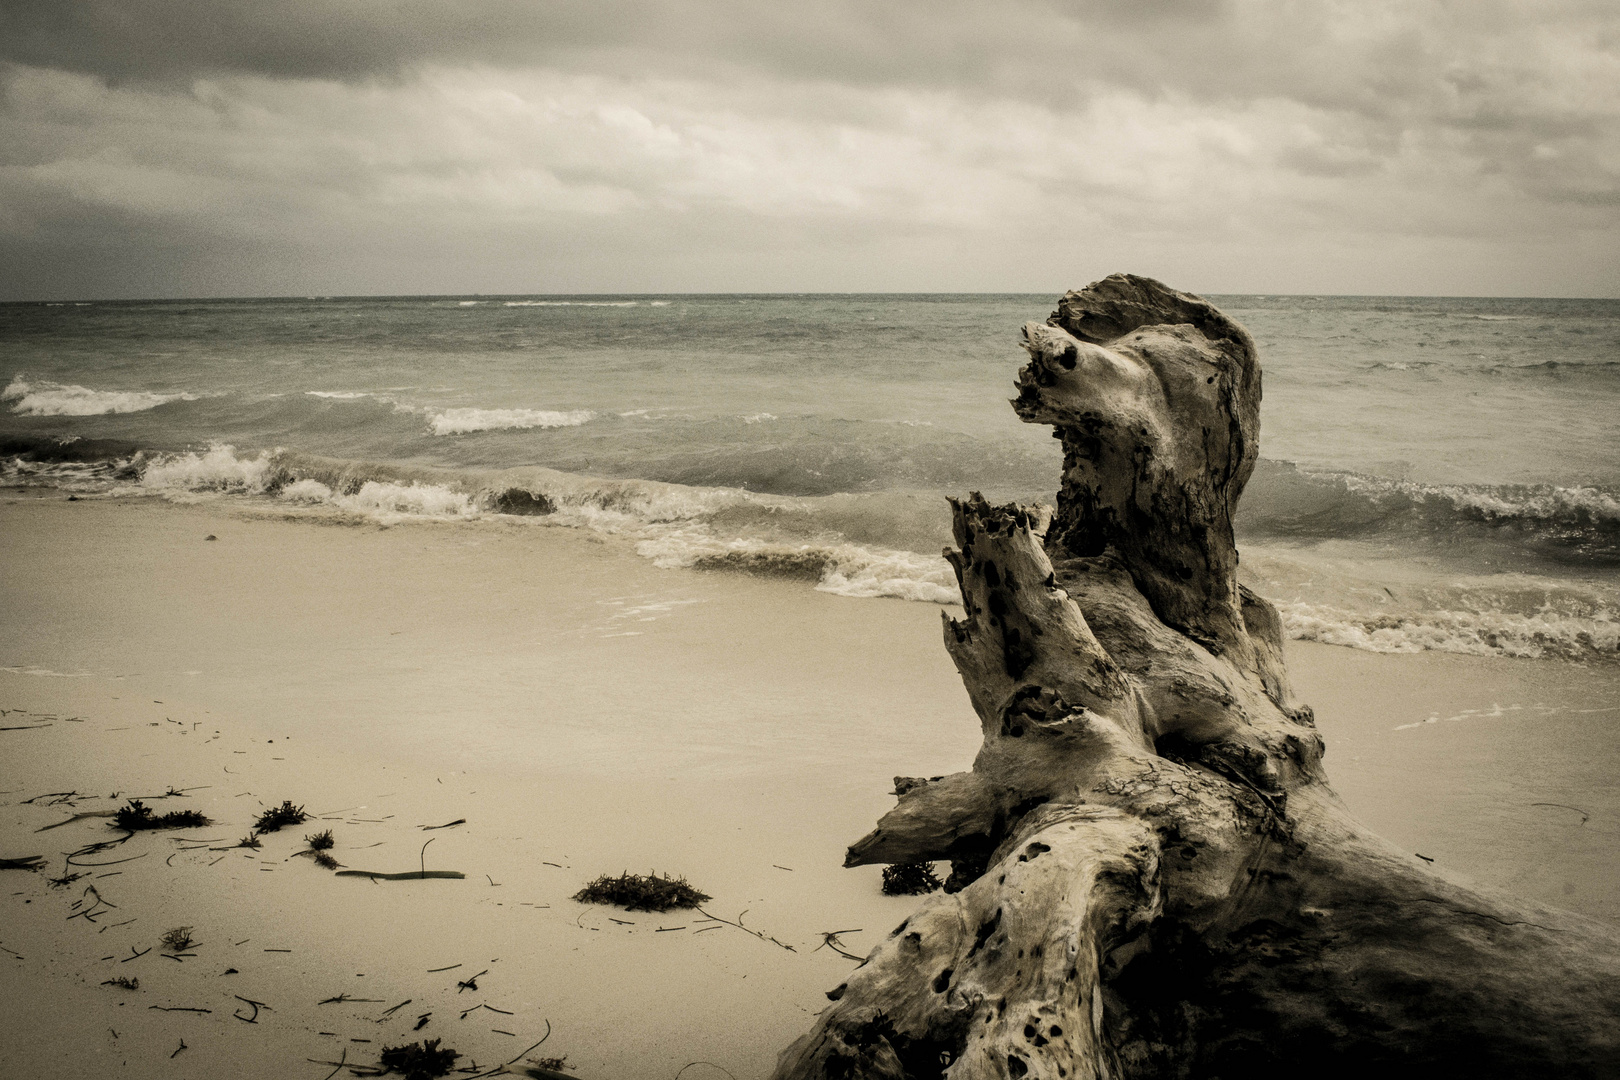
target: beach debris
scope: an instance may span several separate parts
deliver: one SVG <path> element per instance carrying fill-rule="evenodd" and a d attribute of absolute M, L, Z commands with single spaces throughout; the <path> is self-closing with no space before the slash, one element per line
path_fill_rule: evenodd
<path fill-rule="evenodd" d="M 75 872 L 58 878 L 47 878 L 48 885 L 54 888 L 62 888 L 73 883 L 86 875 L 79 872 Z"/>
<path fill-rule="evenodd" d="M 862 932 L 859 928 L 830 932 L 822 932 L 823 944 L 812 951 L 818 951 L 822 948 L 828 948 L 839 955 L 857 961 L 864 961 L 864 957 L 851 953 L 842 948 L 842 943 L 838 940 L 841 934 Z"/>
<path fill-rule="evenodd" d="M 654 873 L 642 875 L 623 872 L 616 878 L 604 875 L 591 882 L 571 898 L 582 903 L 621 905 L 628 911 L 662 912 L 678 908 L 695 908 L 713 898 L 691 886 L 684 877 L 676 879 Z"/>
<path fill-rule="evenodd" d="M 427 1024 L 430 1020 L 433 1013 L 430 1012 L 419 1015 L 417 1021 L 412 1030 L 418 1031 Z"/>
<path fill-rule="evenodd" d="M 465 879 L 465 874 L 458 871 L 426 871 L 425 866 L 425 850 L 437 838 L 432 838 L 424 844 L 419 855 L 420 868 L 419 872 L 387 873 L 348 870 L 337 870 L 337 876 L 350 876 L 367 877 L 376 880 L 417 880 L 429 878 L 454 879 Z"/>
<path fill-rule="evenodd" d="M 374 880 L 400 881 L 430 879 L 464 879 L 467 875 L 458 871 L 416 871 L 389 873 L 343 869 L 336 871 L 336 876 L 364 877 Z"/>
<path fill-rule="evenodd" d="M 43 864 L 43 857 L 38 855 L 13 858 L 0 858 L 0 870 L 25 870 L 32 871 L 40 869 Z"/>
<path fill-rule="evenodd" d="M 334 845 L 334 838 L 331 830 L 327 829 L 319 833 L 305 837 L 306 842 L 312 851 L 323 851 L 331 849 Z"/>
<path fill-rule="evenodd" d="M 113 810 L 77 813 L 65 820 L 48 825 L 35 830 L 37 832 L 48 831 L 89 818 L 100 818 L 115 817 L 119 811 Z"/>
<path fill-rule="evenodd" d="M 100 985 L 105 986 L 112 986 L 123 989 L 130 990 L 139 990 L 139 977 L 123 977 L 121 976 L 103 981 Z"/>
<path fill-rule="evenodd" d="M 1581 825 L 1585 825 L 1590 819 L 1590 814 L 1586 811 L 1578 807 L 1567 804 L 1555 802 L 1533 802 L 1528 805 L 1539 807 L 1551 807 L 1564 809 L 1572 811 L 1581 816 Z"/>
<path fill-rule="evenodd" d="M 383 1011 L 380 1018 L 375 1022 L 381 1023 L 392 1014 L 405 1005 L 410 1004 L 413 999 L 407 999 Z"/>
<path fill-rule="evenodd" d="M 711 914 L 699 907 L 698 912 L 707 918 L 717 923 L 733 926 L 761 940 L 773 943 L 790 952 L 798 952 L 795 948 L 771 936 L 747 927 L 742 922 L 743 916 L 747 914 L 748 909 L 744 909 L 738 916 L 736 921 L 722 919 Z M 697 933 L 705 932 L 700 929 Z"/>
<path fill-rule="evenodd" d="M 238 1007 L 232 1014 L 235 1018 L 248 1023 L 256 1023 L 259 1010 L 272 1011 L 268 1004 L 236 995 L 232 996 L 250 1006 L 253 1010 L 251 1015 L 243 1015 Z"/>
<path fill-rule="evenodd" d="M 71 804 L 73 799 L 90 797 L 82 795 L 76 791 L 46 793 L 21 801 L 19 805 L 28 805 L 38 803 L 49 806 L 65 803 Z"/>
<path fill-rule="evenodd" d="M 448 828 L 466 823 L 466 818 L 459 818 L 441 825 L 419 826 L 420 830 L 429 831 Z"/>
<path fill-rule="evenodd" d="M 568 1075 L 563 1071 L 573 1069 L 566 1062 L 567 1054 L 558 1057 L 530 1058 L 526 1060 L 525 1074 L 534 1080 L 563 1080 Z"/>
<path fill-rule="evenodd" d="M 325 850 L 314 851 L 312 858 L 317 865 L 329 870 L 337 870 L 340 865 L 334 857 Z"/>
<path fill-rule="evenodd" d="M 285 800 L 280 806 L 268 808 L 261 813 L 254 824 L 254 831 L 261 834 L 278 831 L 284 827 L 303 823 L 308 817 L 302 806 L 294 806 L 290 800 Z"/>
<path fill-rule="evenodd" d="M 942 888 L 944 883 L 934 874 L 932 862 L 923 861 L 900 863 L 886 866 L 882 873 L 882 892 L 887 895 L 923 895 Z"/>
<path fill-rule="evenodd" d="M 399 1072 L 408 1080 L 429 1080 L 446 1075 L 450 1072 L 460 1054 L 447 1048 L 440 1049 L 440 1039 L 431 1039 L 424 1042 L 392 1047 L 383 1047 L 378 1061 L 385 1071 Z"/>
<path fill-rule="evenodd" d="M 106 914 L 101 908 L 116 909 L 117 905 L 110 903 L 103 898 L 93 884 L 87 886 L 81 895 L 81 899 L 73 904 L 73 909 L 79 909 L 85 903 L 84 898 L 94 896 L 94 901 L 90 906 L 77 911 L 68 917 L 69 921 L 76 918 L 83 917 L 92 924 L 96 921 L 96 916 Z"/>
<path fill-rule="evenodd" d="M 130 832 L 178 828 L 188 828 L 206 826 L 212 824 L 211 820 L 201 813 L 193 810 L 175 811 L 158 816 L 140 800 L 133 799 L 115 812 L 113 823 L 114 827 Z"/>
<path fill-rule="evenodd" d="M 179 1045 L 175 1051 L 169 1055 L 171 1060 L 181 1052 L 188 1048 L 188 1046 L 181 1038 Z"/>
<path fill-rule="evenodd" d="M 191 934 L 192 926 L 182 926 L 173 928 L 165 932 L 160 938 L 160 944 L 171 951 L 178 953 L 193 947 L 195 942 Z"/>
<path fill-rule="evenodd" d="M 262 848 L 262 842 L 259 838 L 256 832 L 250 832 L 247 836 L 241 839 L 234 847 L 243 848 L 258 850 Z"/>
<path fill-rule="evenodd" d="M 677 1072 L 672 1080 L 679 1080 L 686 1070 L 698 1065 L 706 1065 L 718 1070 L 735 1080 L 737 1079 L 731 1072 L 718 1064 L 710 1061 L 701 1060 L 687 1063 Z"/>
<path fill-rule="evenodd" d="M 478 988 L 476 980 L 483 975 L 488 973 L 488 969 L 485 969 L 463 981 L 458 981 L 458 994 L 463 991 L 468 990 L 477 990 Z"/>

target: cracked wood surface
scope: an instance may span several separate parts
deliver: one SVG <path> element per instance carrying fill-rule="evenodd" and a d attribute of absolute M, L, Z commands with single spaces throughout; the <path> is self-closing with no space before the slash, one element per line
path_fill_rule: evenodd
<path fill-rule="evenodd" d="M 1350 816 L 1329 785 L 1311 711 L 1293 699 L 1284 666 L 1281 622 L 1271 604 L 1237 585 L 1231 518 L 1258 451 L 1260 370 L 1249 335 L 1206 302 L 1143 278 L 1118 275 L 1065 296 L 1048 324 L 1028 326 L 1015 408 L 1025 420 L 1053 425 L 1066 453 L 1057 508 L 990 505 L 977 495 L 952 505 L 956 549 L 946 552 L 960 583 L 965 617 L 945 619 L 944 640 L 980 720 L 985 742 L 969 771 L 932 779 L 896 778 L 897 806 L 849 850 L 847 864 L 951 859 L 950 893 L 929 897 L 838 989 L 811 1031 L 781 1054 L 777 1077 L 1192 1077 L 1376 1070 L 1396 1076 L 1620 1076 L 1620 937 L 1610 925 L 1455 884 L 1369 833 Z"/>

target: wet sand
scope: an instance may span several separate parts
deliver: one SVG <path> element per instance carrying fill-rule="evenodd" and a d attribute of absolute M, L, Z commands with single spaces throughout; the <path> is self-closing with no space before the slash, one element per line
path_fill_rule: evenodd
<path fill-rule="evenodd" d="M 658 569 L 611 541 L 532 523 L 356 525 L 205 501 L 184 507 L 150 500 L 79 501 L 14 491 L 0 500 L 0 707 L 0 764 L 0 856 L 45 855 L 48 872 L 1 871 L 0 1056 L 17 1075 L 322 1077 L 332 1070 L 307 1060 L 373 1062 L 380 1047 L 432 1037 L 490 1068 L 552 1033 L 532 1057 L 564 1056 L 583 1078 L 681 1076 L 761 1076 L 854 964 L 821 945 L 826 931 L 861 955 L 916 905 L 878 892 L 878 869 L 841 870 L 842 850 L 888 808 L 891 777 L 965 769 L 978 745 L 976 722 L 940 643 L 936 607 L 817 594 L 802 582 Z M 1611 886 L 1620 841 L 1614 725 L 1620 721 L 1620 686 L 1610 671 L 1430 654 L 1388 657 L 1296 643 L 1289 655 L 1298 690 L 1317 708 L 1335 786 L 1368 825 L 1455 873 L 1598 916 L 1620 918 Z M 627 870 L 681 873 L 714 897 L 704 910 L 776 938 L 781 945 L 687 911 L 655 915 L 575 904 L 568 898 L 593 876 Z M 142 836 L 64 867 L 64 853 L 122 835 L 95 817 L 40 833 L 41 827 L 172 788 L 186 793 L 151 805 L 201 810 L 217 826 Z M 381 882 L 329 875 L 298 854 L 304 834 L 330 827 L 343 865 L 373 871 L 460 870 L 466 879 Z M 261 809 L 289 798 L 318 819 L 264 838 L 261 851 L 229 850 Z M 197 955 L 165 959 L 156 938 L 172 926 L 192 926 Z M 69 790 L 88 796 L 55 805 L 36 796 Z M 113 977 L 139 977 L 138 991 L 101 985 Z"/>

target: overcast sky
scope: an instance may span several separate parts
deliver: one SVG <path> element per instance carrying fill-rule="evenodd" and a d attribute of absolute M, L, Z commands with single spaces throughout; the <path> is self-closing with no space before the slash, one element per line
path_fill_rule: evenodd
<path fill-rule="evenodd" d="M 612 0 L 0 0 L 0 299 L 383 293 L 761 291 L 1058 291 L 1124 269 L 1197 291 L 1620 296 L 1620 6 L 1613 0 L 997 0 L 719 0 L 682 4 Z"/>

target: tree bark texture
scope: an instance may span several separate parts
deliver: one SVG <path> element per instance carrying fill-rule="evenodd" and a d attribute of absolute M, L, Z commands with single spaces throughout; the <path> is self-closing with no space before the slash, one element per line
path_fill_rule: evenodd
<path fill-rule="evenodd" d="M 1057 508 L 989 505 L 977 495 L 953 505 L 956 548 L 946 552 L 960 582 L 964 618 L 945 617 L 944 639 L 984 729 L 972 770 L 934 779 L 896 778 L 897 806 L 849 850 L 847 865 L 951 860 L 948 892 L 929 897 L 836 990 L 812 1030 L 780 1055 L 778 1078 L 1195 1078 L 1322 1075 L 1620 1077 L 1620 936 L 1610 925 L 1455 884 L 1360 827 L 1329 786 L 1311 710 L 1292 700 L 1276 609 L 1238 584 L 1232 515 L 1257 457 L 1261 372 L 1250 335 L 1207 302 L 1144 278 L 1117 274 L 1064 297 L 1047 323 L 1026 325 L 1015 409 L 1024 420 L 1051 425 L 1065 452 Z"/>

